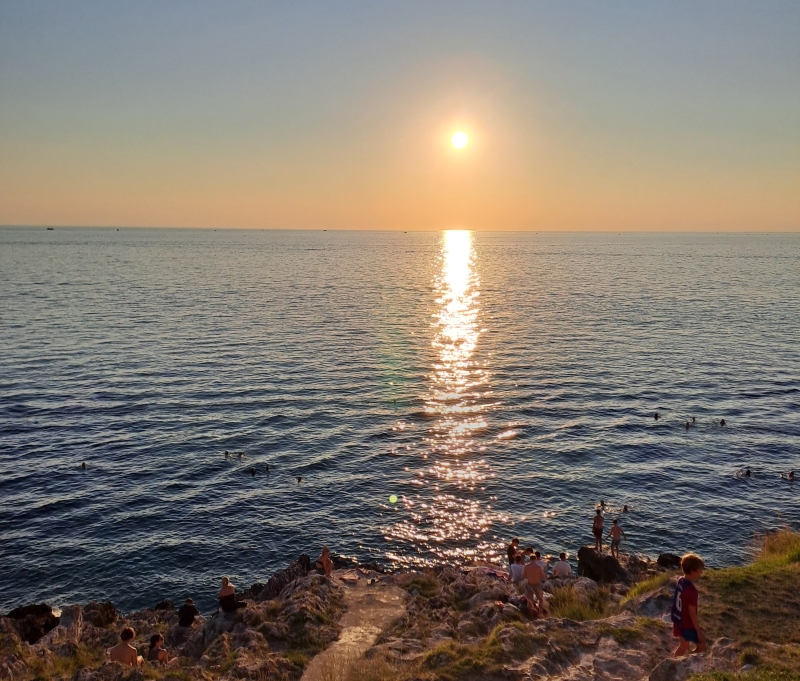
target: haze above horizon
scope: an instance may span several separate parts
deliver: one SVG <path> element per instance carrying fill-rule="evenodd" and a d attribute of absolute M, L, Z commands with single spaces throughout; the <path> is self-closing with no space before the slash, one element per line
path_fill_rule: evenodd
<path fill-rule="evenodd" d="M 697 231 L 800 231 L 800 6 L 793 2 L 615 3 L 411 2 L 391 5 L 360 2 L 266 5 L 247 2 L 97 3 L 44 1 L 0 4 L 0 224 L 244 228 Z"/>

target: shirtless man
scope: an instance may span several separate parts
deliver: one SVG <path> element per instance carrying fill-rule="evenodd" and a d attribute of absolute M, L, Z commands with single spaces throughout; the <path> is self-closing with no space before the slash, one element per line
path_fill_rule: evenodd
<path fill-rule="evenodd" d="M 143 657 L 137 654 L 137 649 L 129 643 L 135 638 L 135 633 L 134 629 L 130 627 L 126 627 L 120 634 L 121 642 L 110 649 L 110 660 L 133 666 L 138 666 L 144 663 Z"/>
<path fill-rule="evenodd" d="M 601 510 L 599 507 L 593 520 L 592 530 L 595 538 L 595 549 L 602 552 L 602 545 L 603 525 L 604 521 Z"/>
<path fill-rule="evenodd" d="M 529 609 L 533 612 L 534 600 L 534 595 L 538 603 L 538 609 L 539 613 L 545 613 L 545 604 L 543 594 L 542 583 L 546 580 L 546 576 L 541 567 L 533 558 L 525 567 L 523 574 L 527 582 L 525 590 L 525 596 L 529 604 Z"/>
<path fill-rule="evenodd" d="M 627 538 L 623 530 L 619 527 L 617 519 L 614 519 L 610 530 L 608 534 L 611 538 L 611 555 L 619 561 L 619 549 L 621 538 Z"/>

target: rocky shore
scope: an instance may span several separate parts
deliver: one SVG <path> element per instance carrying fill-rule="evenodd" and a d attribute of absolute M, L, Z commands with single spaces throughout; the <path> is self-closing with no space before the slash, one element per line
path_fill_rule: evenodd
<path fill-rule="evenodd" d="M 337 569 L 332 580 L 313 573 L 306 555 L 262 584 L 254 584 L 242 594 L 248 606 L 230 614 L 219 612 L 181 628 L 173 603 L 166 600 L 149 609 L 123 615 L 109 602 L 66 607 L 58 613 L 41 604 L 18 608 L 0 619 L 0 678 L 24 681 L 48 678 L 76 681 L 205 680 L 261 679 L 319 681 L 338 679 L 361 681 L 428 679 L 536 679 L 632 681 L 682 681 L 688 679 L 800 679 L 800 535 L 786 531 L 771 539 L 751 566 L 710 571 L 701 581 L 700 617 L 709 634 L 710 652 L 675 661 L 670 655 L 674 645 L 668 615 L 676 556 L 624 557 L 621 563 L 588 547 L 579 552 L 580 578 L 563 582 L 551 580 L 547 585 L 548 616 L 530 620 L 517 606 L 517 588 L 479 568 L 442 567 L 385 574 L 365 566 Z M 170 656 L 179 658 L 172 664 L 148 663 L 136 669 L 108 661 L 107 653 L 127 625 L 137 630 L 133 645 L 146 657 L 149 636 L 161 632 Z M 370 610 L 383 608 L 390 589 L 394 608 L 382 619 L 369 618 Z M 760 596 L 758 579 L 768 580 L 770 592 Z M 358 645 L 343 645 L 355 632 L 362 637 Z M 335 655 L 317 656 L 336 641 Z"/>

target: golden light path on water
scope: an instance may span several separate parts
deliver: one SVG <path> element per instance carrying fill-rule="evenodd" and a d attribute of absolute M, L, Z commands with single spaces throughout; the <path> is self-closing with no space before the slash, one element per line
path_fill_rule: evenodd
<path fill-rule="evenodd" d="M 487 427 L 486 416 L 493 406 L 488 366 L 476 359 L 475 353 L 482 330 L 480 326 L 480 282 L 476 266 L 472 235 L 469 231 L 446 231 L 441 238 L 441 267 L 434 282 L 437 296 L 432 326 L 432 346 L 437 358 L 428 376 L 428 390 L 424 397 L 424 409 L 430 424 L 422 442 L 423 458 L 432 464 L 419 470 L 410 484 L 419 488 L 419 494 L 401 496 L 405 518 L 386 530 L 386 540 L 403 542 L 405 550 L 416 547 L 416 556 L 389 552 L 388 558 L 404 564 L 425 564 L 437 559 L 456 561 L 479 557 L 489 558 L 497 553 L 497 544 L 489 539 L 487 534 L 494 521 L 502 519 L 491 510 L 485 484 L 493 474 L 483 457 L 486 450 L 481 438 Z"/>

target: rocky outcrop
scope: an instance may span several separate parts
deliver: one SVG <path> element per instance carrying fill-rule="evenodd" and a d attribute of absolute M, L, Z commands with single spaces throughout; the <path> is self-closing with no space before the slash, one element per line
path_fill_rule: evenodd
<path fill-rule="evenodd" d="M 610 555 L 600 553 L 591 547 L 585 546 L 579 549 L 578 554 L 578 574 L 589 578 L 597 582 L 605 583 L 622 582 L 627 582 L 629 578 L 628 572 L 622 567 L 617 559 Z"/>
<path fill-rule="evenodd" d="M 261 601 L 273 599 L 278 596 L 281 592 L 288 584 L 309 574 L 311 570 L 311 560 L 307 554 L 302 554 L 299 558 L 286 569 L 278 571 L 268 580 L 266 584 L 256 583 L 242 593 L 242 597 L 246 600 L 254 600 Z"/>
<path fill-rule="evenodd" d="M 680 569 L 681 561 L 681 557 L 675 554 L 669 553 L 661 553 L 657 559 L 657 565 L 661 568 L 670 570 L 675 569 Z"/>
<path fill-rule="evenodd" d="M 36 643 L 46 634 L 58 625 L 59 619 L 53 612 L 50 606 L 46 604 L 35 604 L 16 608 L 5 616 L 14 621 L 15 627 L 21 639 L 30 644 Z"/>
<path fill-rule="evenodd" d="M 119 615 L 116 609 L 110 601 L 100 602 L 91 601 L 85 608 L 83 613 L 84 619 L 96 627 L 102 628 L 110 626 L 117 620 Z"/>

